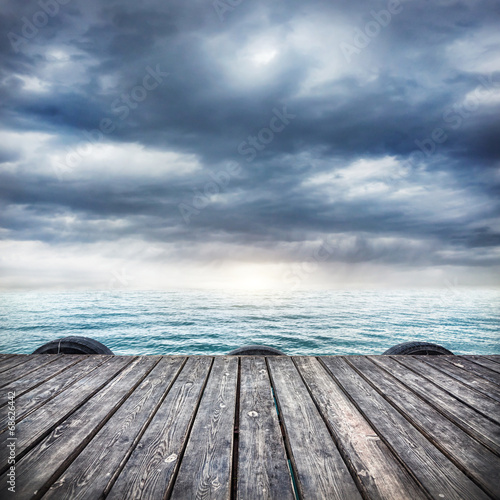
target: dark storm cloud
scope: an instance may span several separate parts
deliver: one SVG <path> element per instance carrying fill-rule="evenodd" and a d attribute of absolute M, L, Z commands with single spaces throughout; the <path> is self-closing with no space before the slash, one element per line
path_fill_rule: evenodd
<path fill-rule="evenodd" d="M 1 106 L 3 128 L 8 133 L 49 134 L 48 145 L 65 157 L 89 137 L 117 145 L 136 144 L 148 149 L 196 156 L 201 167 L 181 176 L 107 173 L 85 173 L 84 166 L 95 160 L 93 152 L 61 178 L 56 177 L 48 150 L 26 153 L 26 144 L 3 144 L 0 159 L 7 167 L 0 171 L 2 226 L 8 239 L 85 243 L 130 237 L 177 244 L 181 255 L 186 242 L 215 242 L 220 259 L 226 256 L 225 244 L 238 244 L 273 249 L 266 259 L 301 259 L 301 242 L 342 236 L 353 240 L 337 251 L 334 258 L 344 262 L 406 263 L 410 265 L 498 265 L 499 217 L 500 39 L 496 31 L 500 18 L 497 1 L 400 2 L 387 24 L 379 23 L 377 36 L 366 36 L 367 26 L 390 7 L 387 1 L 338 4 L 323 2 L 242 2 L 234 8 L 222 2 L 82 2 L 75 0 L 60 4 L 52 0 L 58 11 L 26 37 L 42 4 L 8 1 L 0 16 Z M 207 197 L 207 186 L 233 163 L 240 168 L 216 188 L 220 193 Z M 366 173 L 363 169 L 376 169 L 385 157 L 388 171 Z M 284 125 L 269 141 L 271 123 Z M 94 221 L 125 221 L 118 228 Z M 282 250 L 278 243 L 294 243 L 297 247 Z M 355 48 L 347 59 L 341 45 Z M 357 167 L 360 161 L 373 162 L 373 166 Z M 106 119 L 107 132 L 96 132 Z M 183 216 L 180 206 L 188 207 L 188 217 Z M 74 217 L 63 226 L 60 218 Z"/>

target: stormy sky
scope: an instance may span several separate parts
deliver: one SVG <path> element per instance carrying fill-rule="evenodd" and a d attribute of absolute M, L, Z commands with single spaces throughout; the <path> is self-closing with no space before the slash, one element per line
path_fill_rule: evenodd
<path fill-rule="evenodd" d="M 42 289 L 215 287 L 219 288 L 387 286 L 499 286 L 500 277 L 500 6 L 497 0 L 314 1 L 202 0 L 108 1 L 86 0 L 6 0 L 0 7 L 0 289 Z"/>

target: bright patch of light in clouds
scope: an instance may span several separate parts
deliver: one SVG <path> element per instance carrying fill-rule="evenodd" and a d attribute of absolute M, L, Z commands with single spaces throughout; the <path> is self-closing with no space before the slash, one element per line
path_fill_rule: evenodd
<path fill-rule="evenodd" d="M 387 23 L 375 20 L 388 1 L 282 3 L 259 0 L 237 3 L 221 18 L 210 1 L 193 6 L 190 2 L 73 0 L 18 49 L 4 39 L 0 77 L 2 125 L 0 132 L 0 288 L 138 288 L 207 287 L 248 289 L 365 286 L 397 286 L 498 285 L 500 273 L 500 142 L 500 16 L 496 0 L 441 2 L 404 2 Z M 0 20 L 5 33 L 22 34 L 23 17 L 31 19 L 39 6 L 15 0 L 6 0 Z M 355 48 L 346 58 L 345 43 Z"/>

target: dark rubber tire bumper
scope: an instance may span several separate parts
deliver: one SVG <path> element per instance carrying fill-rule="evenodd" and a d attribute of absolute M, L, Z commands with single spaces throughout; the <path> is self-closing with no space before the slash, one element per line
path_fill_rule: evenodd
<path fill-rule="evenodd" d="M 60 353 L 65 354 L 100 354 L 113 355 L 113 352 L 103 344 L 91 338 L 80 336 L 70 336 L 51 341 L 43 345 L 34 351 L 33 354 L 56 354 Z"/>
<path fill-rule="evenodd" d="M 255 356 L 270 356 L 285 355 L 285 353 L 275 348 L 262 345 L 247 345 L 249 346 L 244 346 L 236 349 L 228 353 L 228 355 L 235 355 L 240 356 L 244 355 Z"/>
<path fill-rule="evenodd" d="M 383 353 L 383 355 L 453 355 L 453 353 L 445 348 L 436 344 L 425 342 L 419 342 L 416 341 L 412 342 L 407 342 L 396 345 L 390 348 Z"/>

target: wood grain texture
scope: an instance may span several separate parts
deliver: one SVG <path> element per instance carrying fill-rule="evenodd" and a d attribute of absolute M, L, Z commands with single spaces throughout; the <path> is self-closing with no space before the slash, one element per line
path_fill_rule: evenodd
<path fill-rule="evenodd" d="M 0 388 L 9 385 L 14 381 L 48 364 L 53 362 L 57 359 L 61 358 L 62 355 L 41 355 L 39 356 L 29 356 L 29 359 L 4 371 L 0 375 Z"/>
<path fill-rule="evenodd" d="M 231 488 L 231 473 L 238 370 L 238 357 L 232 356 L 216 357 L 190 434 L 189 439 L 172 492 L 171 499 L 225 499 L 229 500 Z"/>
<path fill-rule="evenodd" d="M 237 498 L 241 500 L 252 499 L 266 499 L 273 500 L 277 498 L 288 500 L 294 500 L 293 486 L 277 414 L 266 363 L 264 357 L 242 356 L 240 371 L 239 430 L 237 479 Z"/>
<path fill-rule="evenodd" d="M 487 493 L 493 497 L 499 498 L 497 474 L 500 470 L 500 458 L 482 445 L 431 406 L 423 399 L 414 394 L 403 384 L 366 358 L 358 356 L 350 356 L 347 361 L 353 366 L 375 387 L 380 391 L 389 402 L 394 406 L 439 449 Z"/>
<path fill-rule="evenodd" d="M 466 356 L 460 356 L 460 359 L 464 359 L 473 362 L 489 369 L 497 373 L 500 373 L 500 363 L 495 362 L 484 356 L 468 355 Z"/>
<path fill-rule="evenodd" d="M 44 498 L 56 500 L 109 498 L 113 500 L 132 499 L 293 499 L 292 475 L 301 499 L 373 500 L 407 498 L 465 499 L 500 498 L 500 402 L 494 399 L 500 386 L 500 356 L 450 356 L 425 359 L 421 356 L 277 357 L 214 357 L 66 355 L 44 355 L 0 355 L 0 373 L 14 376 L 3 389 L 16 390 L 17 431 L 17 495 L 6 492 L 7 399 L 0 400 L 0 498 Z"/>
<path fill-rule="evenodd" d="M 457 365 L 458 360 L 454 359 L 455 363 L 451 363 L 445 359 L 438 359 L 442 356 L 423 356 L 422 360 L 427 363 L 459 381 L 497 401 L 500 402 L 500 386 L 476 374 L 475 373 Z"/>
<path fill-rule="evenodd" d="M 345 499 L 361 499 L 361 496 L 329 432 L 327 427 L 315 405 L 291 358 L 287 357 L 276 356 L 267 358 L 280 416 L 284 426 L 286 438 L 300 496 L 304 499 L 314 499 L 323 498 L 344 500 Z"/>
<path fill-rule="evenodd" d="M 21 355 L 9 354 L 0 354 L 0 375 L 1 377 L 1 373 L 4 369 L 3 366 L 5 362 L 12 358 L 18 357 Z"/>
<path fill-rule="evenodd" d="M 19 422 L 33 412 L 76 382 L 87 375 L 95 369 L 111 359 L 111 357 L 98 356 L 81 360 L 78 364 L 70 367 L 62 372 L 16 398 L 16 421 Z M 5 432 L 7 424 L 7 410 L 3 406 L 0 410 L 0 433 Z"/>
<path fill-rule="evenodd" d="M 86 445 L 147 374 L 158 360 L 150 357 L 140 357 L 135 359 L 100 391 L 59 425 L 44 439 L 18 462 L 16 466 L 16 500 L 39 499 L 54 481 Z M 5 474 L 0 480 L 0 498 L 4 498 L 7 493 L 7 480 Z"/>
<path fill-rule="evenodd" d="M 454 356 L 446 356 L 446 360 L 447 362 L 465 370 L 469 373 L 472 373 L 477 376 L 487 380 L 492 383 L 500 387 L 500 373 L 492 370 L 491 369 L 476 363 L 463 357 L 458 358 Z"/>
<path fill-rule="evenodd" d="M 398 461 L 363 416 L 317 360 L 310 357 L 293 358 L 296 365 L 326 421 L 347 463 L 351 465 L 358 483 L 367 497 L 374 500 L 408 498 L 415 499 L 428 499 L 427 495 Z"/>
<path fill-rule="evenodd" d="M 2 378 L 5 371 L 21 364 L 29 360 L 31 355 L 10 355 L 0 363 L 0 380 L 3 381 L 7 379 Z"/>
<path fill-rule="evenodd" d="M 162 499 L 172 489 L 174 476 L 179 466 L 179 460 L 184 450 L 188 435 L 213 359 L 209 357 L 192 357 L 188 359 L 160 407 L 145 431 L 110 491 L 107 500 L 114 500 L 134 499 L 153 500 Z"/>
<path fill-rule="evenodd" d="M 482 414 L 496 423 L 500 424 L 500 415 L 498 402 L 495 401 L 465 384 L 435 368 L 429 364 L 419 359 L 425 356 L 399 356 L 395 357 L 400 363 L 414 371 L 470 406 Z"/>
<path fill-rule="evenodd" d="M 44 500 L 64 500 L 97 499 L 103 497 L 109 490 L 135 447 L 136 443 L 165 396 L 184 362 L 186 358 L 162 358 L 141 384 L 135 389 L 133 393 L 107 422 L 77 458 L 52 486 L 44 496 Z"/>
<path fill-rule="evenodd" d="M 390 373 L 430 404 L 492 451 L 500 456 L 500 425 L 493 422 L 447 392 L 423 377 L 405 367 L 399 362 L 389 356 L 370 356 L 369 359 Z"/>
<path fill-rule="evenodd" d="M 405 418 L 351 367 L 344 358 L 327 356 L 320 359 L 337 382 L 344 388 L 363 415 L 376 430 L 393 452 L 407 467 L 432 498 L 444 498 L 457 500 L 470 499 L 485 499 L 489 497 L 461 471 L 439 450 L 430 442 Z"/>
<path fill-rule="evenodd" d="M 111 356 L 108 362 L 103 365 L 97 372 L 93 372 L 78 381 L 63 392 L 43 405 L 43 409 L 33 412 L 16 425 L 16 433 L 17 439 L 16 446 L 17 456 L 19 460 L 25 452 L 35 445 L 77 409 L 101 389 L 124 368 L 136 358 L 131 357 Z M 5 432 L 0 435 L 0 449 L 6 449 L 8 434 Z M 7 469 L 7 464 L 0 464 L 3 468 L 1 474 Z"/>
<path fill-rule="evenodd" d="M 14 391 L 17 398 L 32 389 L 44 383 L 44 382 L 79 362 L 83 361 L 83 358 L 79 356 L 62 356 L 52 362 L 37 369 L 28 374 L 24 374 L 21 378 L 10 382 L 7 386 L 8 391 Z M 1 403 L 0 406 L 4 406 Z"/>

